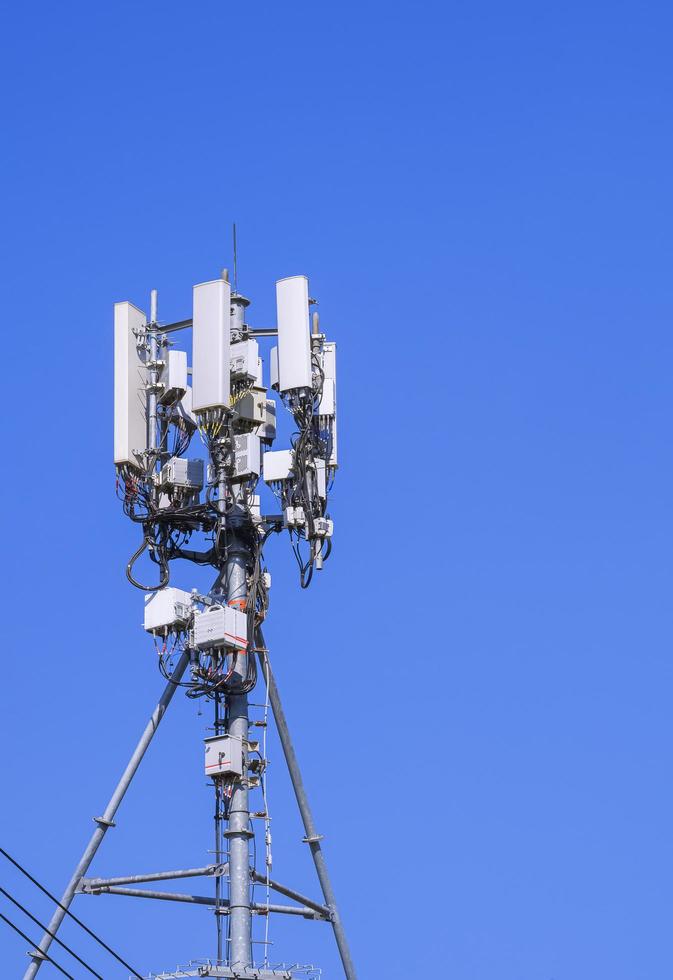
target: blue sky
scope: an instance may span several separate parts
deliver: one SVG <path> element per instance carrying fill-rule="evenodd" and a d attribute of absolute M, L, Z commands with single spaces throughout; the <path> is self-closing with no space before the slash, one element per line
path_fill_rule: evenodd
<path fill-rule="evenodd" d="M 2 492 L 5 661 L 0 696 L 0 745 L 3 791 L 0 844 L 59 893 L 106 801 L 161 686 L 151 646 L 141 629 L 142 597 L 123 577 L 136 537 L 115 500 L 112 458 L 112 303 L 127 298 L 143 306 L 155 286 L 165 320 L 189 316 L 192 286 L 231 264 L 230 223 L 238 222 L 241 288 L 252 300 L 250 323 L 272 323 L 275 279 L 306 272 L 328 333 L 339 343 L 340 469 L 333 500 L 335 553 L 309 593 L 301 593 L 286 539 L 267 548 L 273 583 L 267 638 L 362 979 L 444 976 L 468 980 L 660 980 L 672 970 L 673 794 L 671 790 L 671 383 L 673 292 L 670 6 L 662 3 L 304 3 L 9 3 L 2 14 L 3 347 L 6 449 Z M 206 718 L 181 697 L 169 714 L 92 870 L 101 875 L 207 863 L 212 829 L 211 796 L 200 773 Z M 213 953 L 214 929 L 209 912 L 103 896 L 78 899 L 78 913 L 143 973 Z M 312 894 L 317 890 L 277 744 L 272 740 L 269 785 L 277 876 Z M 328 928 L 301 920 L 273 922 L 274 957 L 320 965 L 327 980 L 341 976 Z M 68 925 L 63 936 L 110 980 L 125 973 Z M 1 927 L 2 976 L 21 976 L 25 943 Z M 4 865 L 0 884 L 45 918 L 50 906 Z M 0 908 L 34 936 L 37 930 L 2 900 Z"/>

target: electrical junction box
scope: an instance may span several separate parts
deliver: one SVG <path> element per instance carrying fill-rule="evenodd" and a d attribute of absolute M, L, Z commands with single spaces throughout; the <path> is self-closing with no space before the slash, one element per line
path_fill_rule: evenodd
<path fill-rule="evenodd" d="M 248 339 L 231 345 L 230 350 L 230 369 L 232 377 L 238 380 L 248 380 L 257 382 L 259 353 L 258 344 L 254 339 Z"/>
<path fill-rule="evenodd" d="M 114 462 L 118 465 L 130 465 L 137 469 L 143 469 L 143 454 L 147 449 L 147 396 L 146 385 L 148 377 L 144 362 L 140 357 L 137 347 L 137 335 L 146 325 L 146 315 L 130 302 L 120 302 L 114 306 Z"/>
<path fill-rule="evenodd" d="M 283 518 L 284 525 L 289 528 L 294 528 L 303 527 L 305 524 L 305 515 L 302 507 L 287 506 L 284 511 Z"/>
<path fill-rule="evenodd" d="M 250 423 L 254 425 L 258 425 L 264 422 L 266 417 L 266 391 L 261 389 L 254 388 L 239 398 L 234 405 L 234 409 L 239 419 Z"/>
<path fill-rule="evenodd" d="M 249 433 L 234 436 L 234 461 L 235 477 L 243 479 L 252 476 L 259 476 L 261 471 L 261 452 L 260 439 L 257 435 Z"/>
<path fill-rule="evenodd" d="M 312 375 L 309 309 L 309 293 L 308 278 L 304 276 L 293 276 L 276 281 L 278 337 L 278 353 L 279 387 L 281 392 L 312 387 Z"/>
<path fill-rule="evenodd" d="M 144 621 L 143 625 L 145 630 L 151 633 L 173 627 L 185 627 L 192 615 L 192 597 L 190 593 L 173 587 L 168 587 L 145 595 Z"/>
<path fill-rule="evenodd" d="M 178 350 L 169 350 L 166 354 L 159 377 L 159 381 L 163 386 L 158 398 L 159 402 L 164 405 L 172 405 L 181 400 L 187 391 L 187 352 Z"/>
<path fill-rule="evenodd" d="M 314 522 L 314 536 L 317 538 L 331 538 L 333 534 L 333 520 L 326 518 L 316 518 Z"/>
<path fill-rule="evenodd" d="M 275 440 L 276 434 L 276 402 L 272 399 L 265 399 L 265 414 L 264 421 L 258 427 L 256 431 L 263 442 L 270 444 Z"/>
<path fill-rule="evenodd" d="M 205 750 L 205 775 L 212 777 L 232 775 L 243 776 L 243 753 L 241 740 L 228 735 L 217 735 L 209 737 L 204 740 Z"/>
<path fill-rule="evenodd" d="M 193 412 L 200 413 L 212 408 L 228 409 L 230 394 L 230 323 L 231 285 L 222 278 L 194 286 L 193 293 L 193 365 L 192 374 L 193 396 Z"/>
<path fill-rule="evenodd" d="M 290 478 L 292 474 L 293 460 L 293 450 L 280 450 L 278 451 L 267 451 L 263 457 L 263 477 L 266 483 L 271 483 L 286 480 Z"/>
<path fill-rule="evenodd" d="M 203 487 L 204 477 L 204 460 L 196 459 L 191 460 L 179 457 L 174 457 L 162 467 L 160 475 L 160 483 L 162 487 L 182 488 L 197 491 Z"/>
<path fill-rule="evenodd" d="M 278 347 L 274 346 L 270 352 L 270 387 L 278 391 L 279 380 L 278 359 Z"/>
<path fill-rule="evenodd" d="M 193 632 L 193 645 L 200 650 L 207 650 L 216 647 L 225 647 L 242 650 L 247 647 L 247 615 L 242 611 L 230 606 L 209 606 L 202 612 L 194 613 Z"/>

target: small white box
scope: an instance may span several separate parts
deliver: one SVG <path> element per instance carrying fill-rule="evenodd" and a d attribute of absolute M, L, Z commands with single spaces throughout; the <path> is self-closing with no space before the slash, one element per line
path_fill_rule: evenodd
<path fill-rule="evenodd" d="M 148 379 L 146 368 L 138 353 L 136 333 L 142 330 L 146 323 L 146 315 L 130 302 L 121 302 L 114 305 L 114 461 L 116 465 L 128 464 L 140 470 L 143 466 L 143 453 L 147 448 L 147 394 L 145 385 Z"/>
<path fill-rule="evenodd" d="M 229 282 L 220 279 L 193 286 L 193 411 L 198 413 L 211 408 L 221 408 L 228 409 L 230 392 L 230 323 L 231 289 Z"/>
<path fill-rule="evenodd" d="M 258 365 L 258 343 L 253 339 L 248 339 L 231 345 L 230 350 L 230 368 L 232 377 L 239 379 L 248 379 L 253 381 L 257 381 Z"/>
<path fill-rule="evenodd" d="M 292 475 L 293 459 L 293 454 L 292 450 L 280 450 L 278 451 L 267 451 L 263 457 L 263 475 L 265 482 L 270 483 L 288 479 Z"/>
<path fill-rule="evenodd" d="M 169 350 L 164 359 L 164 365 L 160 371 L 159 381 L 163 386 L 158 399 L 161 404 L 170 405 L 180 401 L 187 391 L 187 352 L 178 350 Z"/>
<path fill-rule="evenodd" d="M 205 775 L 212 777 L 228 775 L 242 776 L 243 772 L 243 753 L 241 740 L 228 735 L 218 735 L 209 737 L 204 740 L 205 750 Z"/>
<path fill-rule="evenodd" d="M 312 387 L 311 346 L 309 312 L 309 293 L 308 278 L 304 276 L 295 276 L 279 280 L 276 285 L 278 336 L 279 386 L 281 392 Z"/>
<path fill-rule="evenodd" d="M 173 587 L 167 588 L 145 595 L 144 621 L 143 626 L 146 631 L 153 632 L 176 626 L 185 626 L 190 619 L 192 610 L 190 593 Z"/>
<path fill-rule="evenodd" d="M 260 437 L 254 434 L 248 433 L 234 436 L 234 459 L 235 477 L 240 478 L 245 478 L 252 475 L 259 476 L 261 471 L 261 454 Z"/>
<path fill-rule="evenodd" d="M 247 618 L 245 613 L 231 606 L 218 606 L 207 607 L 205 611 L 194 613 L 193 638 L 195 647 L 201 650 L 205 650 L 215 647 L 227 647 L 235 649 L 245 649 L 247 645 Z"/>

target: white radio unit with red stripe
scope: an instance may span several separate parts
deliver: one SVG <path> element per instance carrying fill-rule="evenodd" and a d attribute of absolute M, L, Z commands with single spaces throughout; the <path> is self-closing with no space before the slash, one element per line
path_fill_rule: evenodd
<path fill-rule="evenodd" d="M 235 649 L 245 649 L 247 645 L 247 618 L 245 613 L 238 609 L 231 606 L 211 605 L 204 611 L 194 613 L 193 630 L 193 646 L 200 650 L 207 650 L 216 647 L 227 647 Z"/>

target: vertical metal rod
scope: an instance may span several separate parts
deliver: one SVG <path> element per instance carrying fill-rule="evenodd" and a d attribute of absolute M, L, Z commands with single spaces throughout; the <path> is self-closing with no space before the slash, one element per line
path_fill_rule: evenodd
<path fill-rule="evenodd" d="M 217 779 L 214 781 L 215 799 L 215 861 L 218 866 L 222 863 L 222 855 L 221 851 L 222 841 L 222 787 L 221 780 Z M 223 918 L 219 913 L 222 902 L 222 887 L 221 874 L 216 874 L 215 879 L 215 912 L 217 935 L 217 966 L 223 965 Z M 220 735 L 222 728 L 222 723 L 220 715 L 220 695 L 215 696 L 215 734 Z"/>
<path fill-rule="evenodd" d="M 241 741 L 243 752 L 243 778 L 234 782 L 229 810 L 229 824 L 227 834 L 229 841 L 229 927 L 230 933 L 229 966 L 239 969 L 251 966 L 252 928 L 250 889 L 250 824 L 247 775 L 249 719 L 247 694 L 228 695 L 228 732 L 231 737 Z M 248 550 L 242 541 L 233 535 L 229 548 L 226 569 L 227 603 L 238 605 L 245 600 L 247 593 L 247 566 Z M 233 676 L 239 682 L 243 682 L 247 673 L 247 655 L 239 656 L 237 673 L 240 677 Z"/>
<path fill-rule="evenodd" d="M 86 873 L 109 827 L 114 825 L 114 816 L 176 691 L 179 682 L 189 662 L 189 652 L 185 651 L 181 656 L 172 675 L 163 692 L 120 780 L 102 816 L 95 818 L 97 826 L 57 907 L 41 940 L 38 948 L 41 954 L 46 954 L 66 914 L 82 878 Z M 33 957 L 24 975 L 24 980 L 33 980 L 44 960 L 38 955 Z"/>
<path fill-rule="evenodd" d="M 158 337 L 156 328 L 158 312 L 158 290 L 152 289 L 150 296 L 149 352 L 149 385 L 147 405 L 148 447 L 150 453 L 149 462 L 149 469 L 151 473 L 155 470 L 157 462 L 157 419 L 158 415 L 157 408 L 157 393 L 158 371 L 156 364 L 158 357 Z"/>
<path fill-rule="evenodd" d="M 301 773 L 275 680 L 265 648 L 262 630 L 258 629 L 257 636 L 258 657 L 268 690 L 269 697 L 282 747 L 305 830 L 305 839 L 309 846 L 326 905 L 331 910 L 333 931 L 347 980 L 356 980 L 356 974 L 343 925 L 341 921 L 325 858 L 320 847 L 321 836 L 317 833 Z"/>

